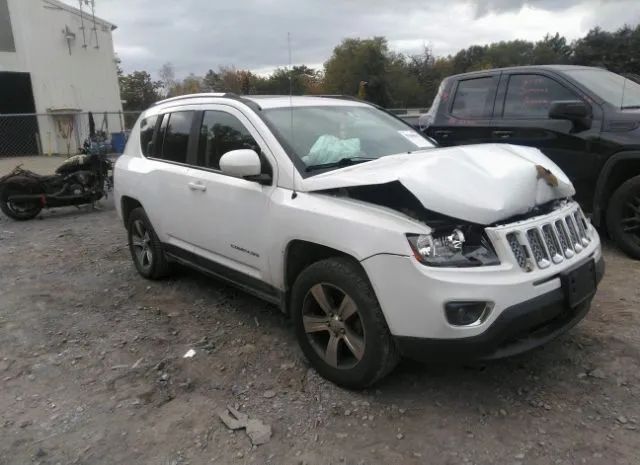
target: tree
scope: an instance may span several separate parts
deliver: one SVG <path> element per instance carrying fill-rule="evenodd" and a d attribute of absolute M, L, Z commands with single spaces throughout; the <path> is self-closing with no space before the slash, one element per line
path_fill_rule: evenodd
<path fill-rule="evenodd" d="M 120 76 L 119 80 L 121 97 L 124 101 L 123 108 L 126 110 L 141 110 L 147 108 L 157 101 L 161 99 L 160 91 L 163 85 L 162 82 L 153 80 L 148 72 L 144 71 L 134 71 L 133 73 Z"/>
<path fill-rule="evenodd" d="M 333 54 L 325 64 L 325 88 L 328 93 L 332 93 L 348 95 L 356 95 L 361 81 L 368 81 L 367 96 L 370 101 L 382 105 L 387 105 L 390 100 L 389 88 L 390 84 L 387 79 L 387 66 L 391 60 L 386 39 L 382 37 L 375 37 L 371 39 L 346 39 L 333 49 Z"/>
<path fill-rule="evenodd" d="M 276 68 L 271 75 L 266 78 L 259 78 L 257 85 L 257 93 L 261 93 L 279 95 L 287 95 L 291 92 L 294 95 L 303 95 L 309 93 L 319 93 L 318 85 L 322 78 L 320 73 L 314 69 L 303 64 L 298 66 L 294 66 L 290 69 L 284 68 Z"/>
<path fill-rule="evenodd" d="M 565 64 L 571 62 L 572 49 L 570 45 L 568 45 L 566 39 L 558 33 L 553 36 L 547 34 L 543 40 L 536 42 L 533 52 L 532 64 L 540 65 L 543 64 Z"/>
<path fill-rule="evenodd" d="M 324 72 L 300 64 L 289 68 L 276 68 L 269 76 L 257 75 L 249 70 L 239 70 L 232 66 L 209 70 L 203 78 L 192 74 L 181 80 L 177 79 L 172 63 L 165 63 L 159 71 L 160 81 L 153 81 L 148 73 L 140 71 L 125 76 L 117 62 L 122 96 L 127 102 L 124 107 L 131 110 L 144 108 L 161 97 L 198 92 L 230 92 L 238 94 L 273 94 L 288 95 L 290 91 L 295 95 L 312 94 L 340 94 L 356 96 L 387 107 L 426 107 L 430 105 L 443 79 L 453 74 L 500 67 L 567 63 L 602 67 L 637 79 L 640 74 L 640 25 L 634 27 L 626 26 L 614 32 L 608 32 L 598 28 L 591 29 L 586 36 L 571 43 L 558 33 L 546 36 L 537 42 L 518 40 L 497 42 L 486 45 L 472 45 L 450 56 L 437 57 L 425 46 L 420 54 L 408 56 L 390 51 L 385 37 L 367 39 L 353 38 L 345 39 L 335 47 L 331 56 L 325 63 Z"/>
<path fill-rule="evenodd" d="M 173 66 L 169 61 L 163 65 L 159 71 L 159 76 L 162 83 L 162 87 L 166 96 L 171 96 L 171 90 L 175 88 L 176 85 L 175 70 Z"/>
<path fill-rule="evenodd" d="M 211 68 L 206 74 L 203 79 L 202 85 L 204 89 L 208 92 L 223 92 L 223 83 L 221 78 L 221 74 L 214 71 Z"/>
<path fill-rule="evenodd" d="M 614 32 L 607 32 L 597 28 L 591 29 L 585 37 L 576 41 L 572 44 L 573 50 L 573 64 L 603 67 L 617 73 L 629 73 L 640 74 L 640 24 L 634 28 L 626 26 Z"/>

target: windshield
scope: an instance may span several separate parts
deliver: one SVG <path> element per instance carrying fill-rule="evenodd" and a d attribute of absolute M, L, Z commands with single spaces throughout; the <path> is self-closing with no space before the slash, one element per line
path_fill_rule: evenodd
<path fill-rule="evenodd" d="M 592 69 L 576 70 L 567 71 L 566 73 L 601 98 L 612 105 L 619 108 L 635 108 L 640 107 L 640 85 L 619 75 L 606 70 Z"/>
<path fill-rule="evenodd" d="M 409 126 L 382 111 L 372 107 L 356 106 L 336 106 L 322 106 L 266 109 L 262 113 L 283 146 L 292 157 L 296 157 L 304 163 L 307 172 L 317 168 L 335 168 L 345 165 L 344 161 L 363 162 L 388 155 L 418 151 L 434 147 L 430 141 Z"/>

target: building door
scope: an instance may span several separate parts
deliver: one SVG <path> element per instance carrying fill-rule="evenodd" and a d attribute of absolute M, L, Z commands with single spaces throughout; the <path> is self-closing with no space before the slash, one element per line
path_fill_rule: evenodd
<path fill-rule="evenodd" d="M 35 108 L 30 73 L 0 72 L 0 156 L 31 155 L 39 154 L 39 131 L 37 118 L 35 114 Z"/>

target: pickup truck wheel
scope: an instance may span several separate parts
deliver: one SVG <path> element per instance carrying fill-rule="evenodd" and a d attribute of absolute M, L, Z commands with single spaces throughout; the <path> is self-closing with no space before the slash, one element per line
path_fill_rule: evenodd
<path fill-rule="evenodd" d="M 330 258 L 312 264 L 301 273 L 294 283 L 291 300 L 292 318 L 299 343 L 305 355 L 321 376 L 345 388 L 358 389 L 370 386 L 388 374 L 397 364 L 399 355 L 373 290 L 365 274 L 358 264 L 346 258 Z"/>
<path fill-rule="evenodd" d="M 615 191 L 610 200 L 607 212 L 607 225 L 609 233 L 621 249 L 631 257 L 636 259 L 640 259 L 640 176 L 635 176 L 624 183 Z"/>
<path fill-rule="evenodd" d="M 128 221 L 128 242 L 131 255 L 137 270 L 144 278 L 155 280 L 165 277 L 169 272 L 169 266 L 162 245 L 157 236 L 146 214 L 142 208 L 136 208 L 130 213 Z"/>

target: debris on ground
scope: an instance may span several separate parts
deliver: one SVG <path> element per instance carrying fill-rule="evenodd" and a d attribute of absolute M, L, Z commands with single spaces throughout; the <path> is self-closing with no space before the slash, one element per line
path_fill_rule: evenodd
<path fill-rule="evenodd" d="M 265 424 L 261 421 L 256 419 L 249 419 L 246 425 L 246 433 L 249 437 L 253 445 L 261 445 L 266 443 L 270 440 L 272 433 L 271 426 Z"/>
<path fill-rule="evenodd" d="M 245 414 L 238 411 L 234 408 L 230 406 L 227 406 L 226 410 L 219 412 L 218 415 L 221 420 L 228 428 L 232 430 L 236 430 L 241 429 L 246 427 L 248 420 L 248 415 Z"/>
<path fill-rule="evenodd" d="M 265 444 L 270 440 L 272 433 L 271 426 L 263 423 L 263 422 L 257 419 L 251 419 L 245 414 L 230 406 L 227 406 L 226 410 L 219 412 L 219 417 L 228 429 L 235 430 L 244 429 L 249 438 L 254 446 Z"/>

